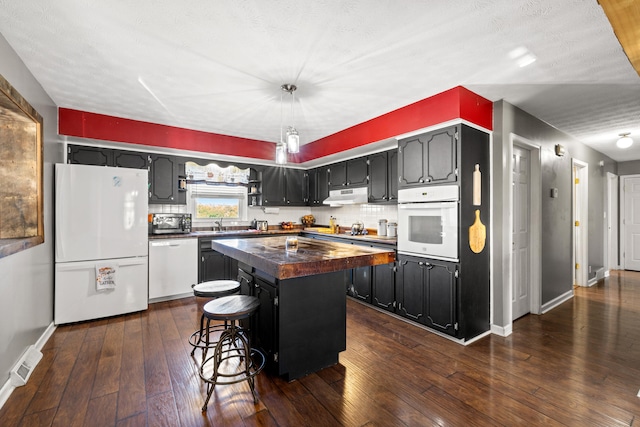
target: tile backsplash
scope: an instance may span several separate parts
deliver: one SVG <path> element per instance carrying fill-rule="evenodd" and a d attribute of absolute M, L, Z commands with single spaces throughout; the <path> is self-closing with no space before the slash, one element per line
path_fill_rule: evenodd
<path fill-rule="evenodd" d="M 247 225 L 252 219 L 267 220 L 271 226 L 284 221 L 288 221 L 299 223 L 301 217 L 310 213 L 314 215 L 316 219 L 316 223 L 320 225 L 328 225 L 330 216 L 334 216 L 338 225 L 350 228 L 351 224 L 359 220 L 363 222 L 366 228 L 372 229 L 376 229 L 378 224 L 378 219 L 386 219 L 390 221 L 397 221 L 397 205 L 360 204 L 358 205 L 346 205 L 342 207 L 283 207 L 275 208 L 278 213 L 265 213 L 263 209 L 258 207 L 253 207 L 249 208 Z M 188 213 L 188 209 L 187 205 L 173 205 L 151 204 L 149 207 L 149 213 Z"/>

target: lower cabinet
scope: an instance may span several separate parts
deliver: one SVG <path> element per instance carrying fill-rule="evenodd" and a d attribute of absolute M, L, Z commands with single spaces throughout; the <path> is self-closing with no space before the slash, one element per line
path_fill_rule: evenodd
<path fill-rule="evenodd" d="M 396 310 L 397 314 L 449 335 L 456 336 L 458 331 L 457 310 L 457 282 L 459 265 L 455 263 L 403 255 L 398 255 L 396 293 L 397 303 Z"/>
<path fill-rule="evenodd" d="M 237 280 L 238 272 L 238 265 L 237 261 L 216 251 L 211 249 L 211 239 L 202 239 L 199 244 L 198 283 L 215 280 Z"/>
<path fill-rule="evenodd" d="M 369 304 L 458 339 L 465 340 L 471 339 L 490 330 L 489 311 L 489 291 L 488 270 L 481 268 L 484 264 L 480 262 L 464 264 L 420 257 L 398 254 L 395 263 L 351 269 L 351 277 L 346 293 L 353 298 Z M 335 241 L 345 242 L 344 239 L 328 236 L 305 235 L 307 237 Z M 465 265 L 465 278 L 463 283 L 461 277 L 461 265 Z M 366 246 L 389 247 L 380 245 L 371 245 L 367 242 L 355 242 Z"/>
<path fill-rule="evenodd" d="M 377 307 L 391 312 L 395 312 L 396 298 L 396 263 L 389 263 L 391 264 L 378 265 L 373 267 L 372 290 L 372 294 L 371 303 Z"/>
<path fill-rule="evenodd" d="M 348 287 L 347 291 L 348 295 L 371 304 L 372 278 L 372 267 L 368 266 L 363 267 L 353 268 L 351 276 L 351 282 Z"/>
<path fill-rule="evenodd" d="M 278 323 L 277 319 L 278 315 L 278 290 L 275 283 L 272 283 L 266 279 L 256 275 L 253 295 L 259 299 L 260 305 L 256 316 L 254 316 L 252 326 L 252 346 L 259 348 L 263 351 L 267 358 L 267 365 L 271 367 L 275 366 L 278 361 Z"/>

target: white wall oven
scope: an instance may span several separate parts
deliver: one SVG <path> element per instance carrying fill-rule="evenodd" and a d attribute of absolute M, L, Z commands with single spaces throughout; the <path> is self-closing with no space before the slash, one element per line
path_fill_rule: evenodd
<path fill-rule="evenodd" d="M 402 189 L 398 191 L 398 252 L 403 254 L 458 262 L 458 237 L 459 227 L 458 220 L 459 198 L 459 188 L 455 185 L 447 185 L 443 186 L 433 186 Z"/>

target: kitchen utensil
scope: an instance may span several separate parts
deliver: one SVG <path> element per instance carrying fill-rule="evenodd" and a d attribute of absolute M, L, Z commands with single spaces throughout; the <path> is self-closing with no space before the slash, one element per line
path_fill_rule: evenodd
<path fill-rule="evenodd" d="M 351 225 L 351 234 L 353 235 L 362 234 L 364 230 L 364 225 L 361 220 L 356 222 Z"/>
<path fill-rule="evenodd" d="M 387 237 L 396 237 L 397 235 L 397 223 L 395 222 L 388 222 L 387 225 Z"/>
<path fill-rule="evenodd" d="M 387 234 L 387 220 L 385 219 L 380 219 L 378 222 L 377 235 L 380 236 L 386 236 Z"/>
<path fill-rule="evenodd" d="M 262 231 L 267 231 L 268 229 L 268 221 L 264 220 L 257 220 L 256 223 L 256 229 Z"/>
<path fill-rule="evenodd" d="M 471 250 L 475 253 L 480 253 L 484 248 L 486 240 L 486 229 L 485 225 L 481 223 L 480 216 L 480 210 L 475 210 L 475 220 L 472 226 L 469 227 L 469 243 Z"/>

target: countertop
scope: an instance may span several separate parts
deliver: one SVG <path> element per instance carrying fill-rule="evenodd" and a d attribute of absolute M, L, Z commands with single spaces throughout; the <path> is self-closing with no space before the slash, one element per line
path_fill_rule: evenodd
<path fill-rule="evenodd" d="M 384 236 L 377 236 L 376 234 L 356 235 L 352 235 L 348 232 L 344 231 L 336 234 L 325 233 L 298 228 L 288 230 L 280 229 L 270 229 L 266 231 L 262 231 L 250 229 L 239 229 L 220 231 L 195 231 L 190 233 L 178 234 L 169 234 L 149 235 L 149 240 L 184 238 L 213 238 L 222 239 L 261 236 L 296 235 L 302 233 L 319 236 L 325 236 L 329 238 L 335 238 L 342 239 L 346 241 L 354 241 L 397 246 L 397 239 Z"/>
<path fill-rule="evenodd" d="M 226 239 L 212 240 L 211 245 L 212 249 L 264 272 L 280 280 L 325 273 L 365 266 L 370 266 L 390 263 L 395 261 L 395 251 L 302 237 L 298 237 L 298 250 L 294 252 L 286 252 L 285 247 L 286 236 L 267 237 Z"/>

